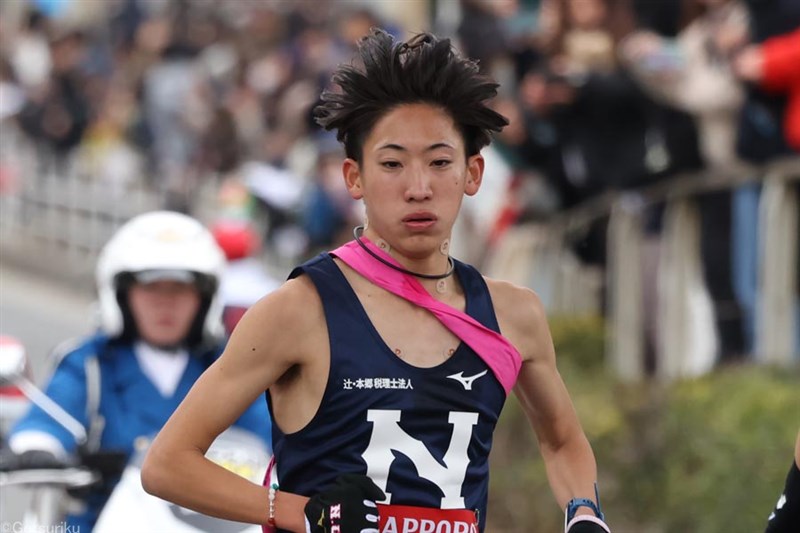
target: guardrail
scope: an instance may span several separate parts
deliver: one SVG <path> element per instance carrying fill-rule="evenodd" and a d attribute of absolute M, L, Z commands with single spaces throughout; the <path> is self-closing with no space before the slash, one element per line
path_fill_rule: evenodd
<path fill-rule="evenodd" d="M 706 316 L 698 316 L 698 301 L 707 300 L 699 254 L 699 225 L 696 198 L 704 192 L 728 190 L 750 182 L 761 182 L 758 322 L 755 356 L 766 362 L 790 364 L 797 349 L 798 193 L 796 184 L 800 181 L 800 157 L 789 157 L 762 168 L 742 166 L 680 175 L 670 180 L 631 192 L 604 195 L 546 221 L 513 227 L 486 257 L 485 269 L 488 275 L 513 281 L 535 289 L 551 314 L 599 314 L 606 310 L 608 333 L 607 360 L 613 372 L 623 380 L 639 380 L 645 375 L 644 352 L 646 320 L 642 288 L 648 268 L 657 267 L 658 309 L 656 359 L 656 374 L 666 379 L 708 371 L 715 361 L 714 323 Z M 75 164 L 61 165 L 65 172 L 42 172 L 42 157 L 23 136 L 6 127 L 0 139 L 0 161 L 17 175 L 0 192 L 0 251 L 5 257 L 73 279 L 91 280 L 98 251 L 120 224 L 136 214 L 164 206 L 163 196 L 142 180 L 131 183 L 108 182 L 81 171 Z M 594 221 L 608 216 L 607 271 L 582 265 L 567 244 Z M 666 207 L 658 264 L 642 267 L 645 246 L 642 215 L 645 207 L 663 203 Z M 198 193 L 194 215 L 203 220 L 212 212 L 217 184 L 207 179 Z"/>
<path fill-rule="evenodd" d="M 798 238 L 798 186 L 800 182 L 800 157 L 788 157 L 763 167 L 739 166 L 679 175 L 670 180 L 638 190 L 602 196 L 544 222 L 530 223 L 512 229 L 487 259 L 487 273 L 531 287 L 538 292 L 550 314 L 603 313 L 607 315 L 607 360 L 612 370 L 620 379 L 634 381 L 645 377 L 645 339 L 648 315 L 643 299 L 644 276 L 657 285 L 656 376 L 666 379 L 701 374 L 716 363 L 716 334 L 713 316 L 701 316 L 704 309 L 712 313 L 708 299 L 701 265 L 699 219 L 696 198 L 706 192 L 732 190 L 747 183 L 761 182 L 759 233 L 759 295 L 755 355 L 757 360 L 788 365 L 796 358 L 798 333 L 797 304 Z M 607 262 L 605 274 L 580 264 L 567 244 L 593 222 L 608 216 Z M 643 266 L 645 247 L 649 245 L 643 231 L 645 207 L 665 204 L 658 263 Z M 648 269 L 653 267 L 658 273 L 655 277 Z"/>
<path fill-rule="evenodd" d="M 7 175 L 0 197 L 0 250 L 5 258 L 27 266 L 81 281 L 90 280 L 99 251 L 119 226 L 139 213 L 163 208 L 165 204 L 164 194 L 155 188 L 145 179 L 122 182 L 101 178 L 82 168 L 74 156 L 55 164 L 52 153 L 37 149 L 28 139 L 13 128 L 4 128 L 0 146 L 0 157 Z M 203 220 L 213 208 L 217 190 L 215 180 L 206 180 L 195 194 L 196 200 L 192 214 Z"/>

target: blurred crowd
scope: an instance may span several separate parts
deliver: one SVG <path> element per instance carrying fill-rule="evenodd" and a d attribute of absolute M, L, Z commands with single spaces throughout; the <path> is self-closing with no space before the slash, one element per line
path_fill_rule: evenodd
<path fill-rule="evenodd" d="M 377 25 L 399 36 L 427 28 L 453 38 L 454 44 L 502 84 L 496 106 L 511 122 L 484 154 L 487 159 L 486 192 L 466 205 L 467 224 L 484 249 L 510 225 L 547 218 L 610 191 L 633 190 L 690 170 L 734 168 L 738 162 L 761 164 L 800 149 L 800 3 L 796 0 L 430 0 L 426 27 L 404 29 L 381 8 L 382 2 L 147 0 L 33 0 L 3 4 L 1 19 L 0 90 L 3 128 L 15 124 L 45 152 L 54 172 L 79 162 L 94 178 L 124 184 L 141 180 L 163 193 L 165 207 L 190 212 L 198 183 L 212 180 L 218 182 L 220 217 L 252 219 L 263 231 L 266 248 L 295 259 L 347 240 L 362 211 L 341 186 L 341 147 L 314 124 L 311 111 L 335 66 L 351 60 L 358 38 Z M 758 185 L 701 196 L 703 269 L 713 300 L 723 353 L 736 358 L 752 349 L 756 245 L 752 230 L 757 220 Z M 573 247 L 582 262 L 602 267 L 605 262 L 606 220 L 599 220 Z M 78 24 L 64 15 L 75 3 L 90 7 L 91 15 Z M 648 233 L 658 236 L 662 212 L 656 207 L 648 212 Z"/>

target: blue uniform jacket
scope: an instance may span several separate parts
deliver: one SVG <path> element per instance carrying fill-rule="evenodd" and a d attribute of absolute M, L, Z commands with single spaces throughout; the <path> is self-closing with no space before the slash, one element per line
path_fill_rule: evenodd
<path fill-rule="evenodd" d="M 58 364 L 45 390 L 46 394 L 88 429 L 86 358 L 97 357 L 99 362 L 101 389 L 100 413 L 105 419 L 99 449 L 113 451 L 123 451 L 130 455 L 133 451 L 135 439 L 140 436 L 152 436 L 160 430 L 188 392 L 195 381 L 221 353 L 222 346 L 205 354 L 192 353 L 174 394 L 165 398 L 142 371 L 130 344 L 110 344 L 106 336 L 98 335 L 90 338 L 65 355 Z M 13 428 L 12 434 L 27 430 L 45 431 L 59 439 L 69 454 L 76 450 L 76 442 L 70 433 L 37 406 L 33 407 Z M 268 411 L 263 399 L 259 399 L 242 416 L 235 425 L 254 432 L 270 446 L 271 437 Z M 106 499 L 106 495 L 102 498 L 90 497 L 86 515 L 68 518 L 68 523 L 88 525 L 83 531 L 89 531 Z"/>

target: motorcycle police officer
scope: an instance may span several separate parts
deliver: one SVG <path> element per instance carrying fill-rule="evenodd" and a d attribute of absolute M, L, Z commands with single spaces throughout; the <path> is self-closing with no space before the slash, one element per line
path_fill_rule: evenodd
<path fill-rule="evenodd" d="M 196 219 L 174 212 L 160 211 L 138 215 L 122 226 L 103 248 L 97 264 L 96 275 L 101 325 L 98 332 L 61 351 L 45 390 L 47 395 L 84 426 L 87 436 L 85 443 L 79 443 L 68 430 L 36 405 L 13 427 L 8 440 L 9 447 L 16 454 L 50 455 L 54 460 L 66 460 L 76 453 L 106 451 L 122 452 L 127 457 L 134 451 L 134 440 L 141 436 L 151 436 L 158 432 L 198 378 L 218 357 L 224 345 L 224 331 L 221 320 L 222 306 L 218 296 L 220 276 L 225 265 L 225 257 L 209 231 Z M 66 525 L 76 526 L 78 531 L 90 531 L 117 480 L 113 479 L 83 497 L 81 508 L 66 517 Z M 269 444 L 270 432 L 266 406 L 263 401 L 254 403 L 240 418 L 238 425 L 253 432 Z"/>

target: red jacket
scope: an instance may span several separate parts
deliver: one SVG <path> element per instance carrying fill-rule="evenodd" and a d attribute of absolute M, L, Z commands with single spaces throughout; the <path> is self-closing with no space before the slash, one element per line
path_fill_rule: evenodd
<path fill-rule="evenodd" d="M 764 60 L 762 84 L 763 88 L 771 92 L 779 92 L 788 94 L 788 102 L 784 119 L 784 126 L 785 136 L 789 145 L 796 150 L 800 150 L 800 28 L 795 31 L 768 39 L 762 45 L 762 51 Z"/>

